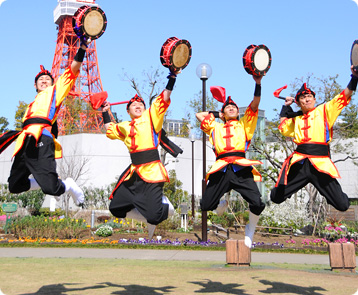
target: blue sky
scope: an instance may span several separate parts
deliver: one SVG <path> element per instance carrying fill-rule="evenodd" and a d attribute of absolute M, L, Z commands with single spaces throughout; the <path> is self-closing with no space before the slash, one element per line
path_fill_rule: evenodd
<path fill-rule="evenodd" d="M 291 82 L 297 77 L 305 77 L 309 72 L 318 77 L 339 75 L 338 82 L 345 87 L 350 79 L 350 51 L 353 41 L 358 38 L 358 27 L 357 23 L 358 7 L 353 0 L 303 0 L 299 1 L 285 0 L 256 0 L 248 1 L 236 0 L 156 1 L 134 0 L 130 1 L 96 0 L 105 12 L 108 20 L 107 30 L 97 42 L 99 66 L 103 87 L 109 94 L 109 102 L 126 100 L 135 94 L 128 82 L 121 80 L 121 75 L 125 72 L 142 80 L 142 72 L 154 68 L 163 69 L 166 76 L 168 70 L 162 66 L 159 58 L 160 48 L 166 39 L 173 36 L 188 40 L 192 46 L 192 57 L 190 63 L 179 76 L 172 96 L 171 119 L 181 119 L 188 110 L 187 102 L 201 90 L 201 82 L 196 75 L 196 67 L 203 62 L 211 64 L 213 73 L 207 84 L 208 86 L 219 85 L 225 87 L 227 95 L 231 95 L 239 106 L 247 106 L 253 97 L 254 82 L 251 76 L 247 74 L 242 65 L 242 54 L 249 44 L 264 44 L 270 49 L 272 56 L 272 67 L 262 82 L 262 96 L 260 108 L 265 110 L 267 119 L 272 119 L 275 115 L 274 108 L 280 109 L 282 101 L 273 97 L 273 91 L 282 86 Z M 39 71 L 39 65 L 43 64 L 47 70 L 51 68 L 56 44 L 57 32 L 53 17 L 53 11 L 57 4 L 57 0 L 40 0 L 24 1 L 6 0 L 0 7 L 0 24 L 1 36 L 0 57 L 1 61 L 0 82 L 0 116 L 6 116 L 13 128 L 14 116 L 19 100 L 30 103 L 36 95 L 33 85 L 34 77 Z M 115 111 L 124 119 L 128 119 L 124 106 L 116 106 Z M 281 94 L 288 95 L 290 91 L 286 90 Z"/>

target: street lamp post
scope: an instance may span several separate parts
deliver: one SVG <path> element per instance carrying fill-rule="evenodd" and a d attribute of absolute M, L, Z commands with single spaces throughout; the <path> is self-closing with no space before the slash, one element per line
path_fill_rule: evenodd
<path fill-rule="evenodd" d="M 197 76 L 202 80 L 202 112 L 206 112 L 206 82 L 210 76 L 211 76 L 212 72 L 211 66 L 205 63 L 203 63 L 197 66 L 196 72 Z M 203 168 L 202 189 L 202 196 L 204 195 L 206 184 L 205 177 L 206 179 L 206 136 L 205 132 L 203 132 L 202 137 Z M 207 213 L 206 211 L 202 211 L 202 241 L 207 241 Z"/>
<path fill-rule="evenodd" d="M 195 136 L 193 132 L 190 136 L 190 140 L 192 144 L 192 201 L 191 199 L 192 205 L 192 215 L 193 221 L 195 216 L 195 211 L 194 207 L 195 207 L 194 188 L 194 150 Z"/>

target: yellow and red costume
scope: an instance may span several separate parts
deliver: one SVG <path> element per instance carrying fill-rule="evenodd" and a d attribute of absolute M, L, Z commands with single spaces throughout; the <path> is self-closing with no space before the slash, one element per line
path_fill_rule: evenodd
<path fill-rule="evenodd" d="M 12 131 L 8 134 L 13 134 L 9 140 L 4 145 L 5 149 L 11 140 L 17 139 L 15 146 L 14 155 L 15 159 L 8 179 L 10 192 L 14 193 L 18 193 L 29 190 L 30 186 L 29 175 L 32 174 L 44 193 L 57 196 L 62 195 L 65 191 L 65 186 L 58 176 L 56 169 L 56 165 L 55 158 L 62 158 L 62 147 L 51 132 L 52 126 L 56 121 L 58 113 L 63 102 L 75 82 L 77 75 L 73 74 L 70 66 L 64 72 L 58 79 L 55 84 L 38 93 L 34 101 L 28 105 L 23 118 L 23 127 L 21 131 L 17 132 Z M 44 74 L 51 76 L 47 70 Z"/>
<path fill-rule="evenodd" d="M 170 104 L 170 99 L 167 103 L 164 99 L 164 92 L 162 92 L 152 104 L 150 108 L 144 111 L 139 118 L 135 118 L 130 121 L 122 122 L 117 124 L 113 123 L 109 123 L 106 134 L 108 138 L 122 140 L 128 149 L 133 163 L 122 173 L 116 186 L 110 197 L 111 201 L 109 209 L 114 216 L 124 218 L 131 209 L 137 208 L 149 223 L 155 225 L 168 218 L 168 204 L 162 204 L 163 186 L 164 182 L 169 182 L 168 174 L 159 157 L 158 149 L 161 139 L 162 127 L 165 114 Z"/>
<path fill-rule="evenodd" d="M 211 168 L 206 177 L 206 181 L 211 174 L 223 169 L 227 164 L 232 164 L 242 166 L 249 166 L 262 164 L 262 161 L 246 159 L 244 155 L 250 145 L 256 126 L 258 118 L 258 110 L 254 113 L 249 105 L 244 115 L 240 120 L 231 120 L 225 123 L 226 124 L 216 122 L 213 114 L 207 115 L 201 124 L 201 128 L 205 133 L 209 135 L 209 139 L 213 146 L 216 156 L 221 158 L 217 160 Z M 255 181 L 261 181 L 261 176 L 255 167 L 252 167 L 252 172 Z M 242 153 L 242 156 L 233 156 L 229 154 L 226 158 L 225 153 Z"/>
<path fill-rule="evenodd" d="M 132 121 L 127 121 L 116 124 L 112 122 L 108 128 L 106 134 L 109 139 L 118 139 L 124 142 L 128 149 L 131 156 L 141 152 L 156 151 L 160 142 L 160 137 L 165 114 L 170 104 L 164 101 L 162 92 L 153 103 L 150 108 L 144 111 L 141 117 L 133 119 Z M 153 183 L 160 182 L 168 182 L 169 180 L 168 173 L 159 158 L 157 159 L 143 164 L 135 165 L 132 163 L 124 178 L 120 179 L 119 186 L 123 180 L 124 181 L 129 180 L 135 171 L 144 181 Z"/>
<path fill-rule="evenodd" d="M 279 126 L 279 130 L 284 136 L 293 137 L 293 141 L 297 144 L 297 148 L 285 161 L 283 165 L 277 182 L 270 195 L 271 200 L 276 203 L 281 203 L 292 196 L 296 192 L 311 182 L 322 196 L 326 198 L 328 203 L 340 211 L 346 211 L 349 207 L 349 200 L 347 195 L 343 192 L 341 187 L 337 180 L 340 176 L 336 167 L 330 158 L 329 147 L 333 134 L 333 125 L 344 107 L 347 106 L 351 98 L 345 96 L 345 90 L 330 101 L 316 107 L 305 114 L 290 118 L 284 119 Z M 314 93 L 303 84 L 301 91 L 310 91 L 314 97 Z"/>
<path fill-rule="evenodd" d="M 215 121 L 214 115 L 210 113 L 205 117 L 201 123 L 201 128 L 205 133 L 209 135 L 209 141 L 213 144 L 215 153 L 218 158 L 207 174 L 206 179 L 208 183 L 201 202 L 201 210 L 207 211 L 216 209 L 223 195 L 233 189 L 240 193 L 245 200 L 249 203 L 250 211 L 258 216 L 264 210 L 265 206 L 261 200 L 261 195 L 254 181 L 261 181 L 261 175 L 253 165 L 263 164 L 259 161 L 245 158 L 245 153 L 249 148 L 256 126 L 258 118 L 258 109 L 255 113 L 249 105 L 243 117 L 239 120 L 231 120 L 224 123 L 219 123 Z M 232 104 L 237 107 L 235 103 L 228 97 L 228 104 Z"/>
<path fill-rule="evenodd" d="M 283 120 L 279 126 L 279 129 L 282 135 L 289 137 L 293 137 L 293 141 L 297 144 L 299 151 L 300 145 L 308 144 L 317 145 L 324 149 L 324 146 L 328 146 L 332 139 L 333 133 L 333 125 L 344 107 L 347 106 L 351 98 L 345 98 L 344 91 L 330 101 L 317 107 L 305 114 L 296 117 Z M 314 167 L 319 171 L 327 174 L 334 178 L 340 178 L 338 170 L 330 158 L 330 154 L 324 155 L 316 155 L 301 153 L 296 150 L 286 160 L 281 171 L 285 175 L 280 175 L 279 180 L 281 176 L 285 178 L 285 185 L 287 182 L 287 175 L 292 165 L 307 158 Z M 276 186 L 279 185 L 277 181 Z"/>
<path fill-rule="evenodd" d="M 23 128 L 17 139 L 13 156 L 15 156 L 23 146 L 25 138 L 30 135 L 34 137 L 37 143 L 45 128 L 48 132 L 51 132 L 51 126 L 57 119 L 57 115 L 64 100 L 71 89 L 78 75 L 73 74 L 69 66 L 58 79 L 54 85 L 48 87 L 37 95 L 34 101 L 28 105 L 23 119 L 23 123 L 30 119 L 41 119 L 48 120 L 50 123 L 35 123 L 27 125 Z M 61 146 L 54 136 L 53 138 L 55 145 L 55 158 L 62 158 L 62 150 Z M 53 112 L 50 112 L 52 108 Z"/>

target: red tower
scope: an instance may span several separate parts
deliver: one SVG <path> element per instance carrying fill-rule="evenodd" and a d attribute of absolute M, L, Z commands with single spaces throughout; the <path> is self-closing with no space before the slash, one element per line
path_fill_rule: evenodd
<path fill-rule="evenodd" d="M 96 133 L 101 132 L 102 121 L 102 117 L 98 112 L 93 110 L 88 102 L 91 94 L 103 91 L 98 64 L 96 44 L 93 40 L 88 47 L 84 61 L 79 75 L 73 88 L 69 94 L 59 113 L 57 121 L 60 135 L 83 132 Z M 72 23 L 72 17 L 78 9 L 80 7 L 85 5 L 98 7 L 94 0 L 58 0 L 58 4 L 54 11 L 54 20 L 58 27 L 58 31 L 57 42 L 52 67 L 51 73 L 56 80 L 72 62 L 80 44 L 79 40 L 73 30 Z"/>

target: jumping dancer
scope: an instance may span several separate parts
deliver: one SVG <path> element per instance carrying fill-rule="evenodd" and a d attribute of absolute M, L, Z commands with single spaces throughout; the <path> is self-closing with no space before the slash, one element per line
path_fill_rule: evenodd
<path fill-rule="evenodd" d="M 315 93 L 304 83 L 297 93 L 295 97 L 286 97 L 285 104 L 282 108 L 280 115 L 281 119 L 279 130 L 284 136 L 293 137 L 293 141 L 297 144 L 296 150 L 285 160 L 275 187 L 271 192 L 271 200 L 276 203 L 280 204 L 309 183 L 312 183 L 317 189 L 321 195 L 325 197 L 328 203 L 340 211 L 346 211 L 349 207 L 349 200 L 347 195 L 343 192 L 341 187 L 336 178 L 340 178 L 339 172 L 330 158 L 329 143 L 331 142 L 333 134 L 333 125 L 343 109 L 350 102 L 352 94 L 356 90 L 358 79 L 358 73 L 351 68 L 351 79 L 346 89 L 328 102 L 315 107 L 316 100 Z M 288 118 L 288 114 L 292 112 L 291 104 L 295 101 L 301 109 L 302 113 L 292 118 Z"/>
<path fill-rule="evenodd" d="M 245 228 L 245 243 L 250 249 L 252 245 L 252 240 L 259 217 L 265 206 L 261 199 L 261 195 L 254 181 L 261 181 L 261 175 L 252 165 L 263 164 L 259 161 L 246 159 L 245 154 L 249 146 L 256 127 L 258 116 L 258 110 L 261 94 L 261 80 L 263 76 L 257 76 L 253 75 L 256 85 L 253 99 L 242 118 L 238 121 L 239 110 L 237 105 L 229 96 L 222 107 L 221 112 L 213 111 L 197 113 L 196 116 L 201 123 L 201 128 L 209 137 L 210 141 L 213 145 L 216 156 L 216 161 L 206 176 L 208 183 L 201 202 L 201 209 L 204 211 L 215 210 L 216 208 L 219 215 L 225 211 L 228 205 L 226 200 L 219 201 L 223 195 L 233 189 L 240 193 L 245 200 L 249 203 L 250 210 L 249 217 L 249 223 Z M 213 95 L 217 100 L 221 101 L 225 100 L 225 89 L 221 87 L 211 87 L 211 91 Z M 219 118 L 223 120 L 225 124 L 216 122 L 214 118 Z"/>

